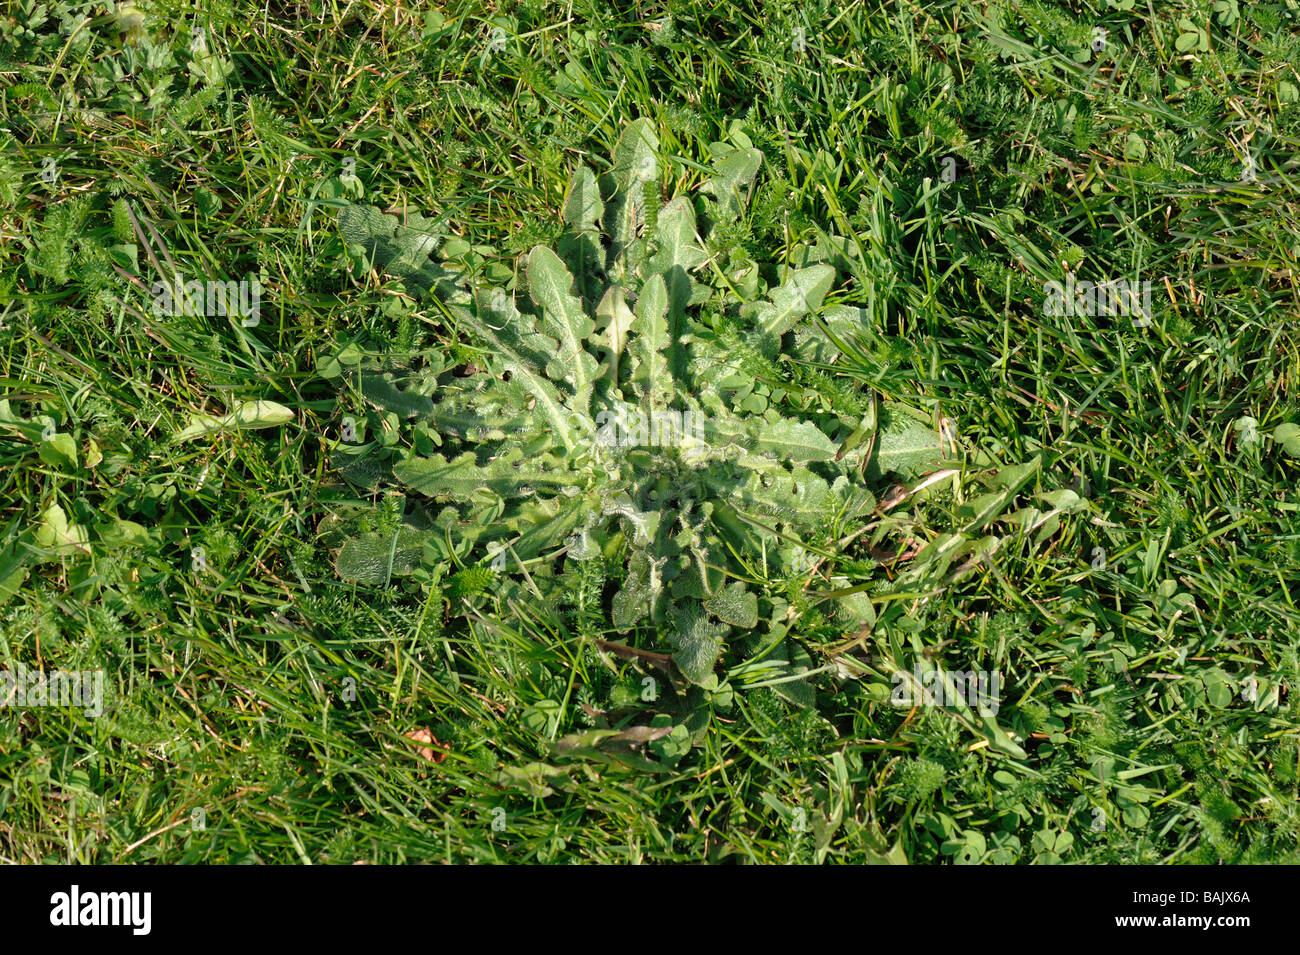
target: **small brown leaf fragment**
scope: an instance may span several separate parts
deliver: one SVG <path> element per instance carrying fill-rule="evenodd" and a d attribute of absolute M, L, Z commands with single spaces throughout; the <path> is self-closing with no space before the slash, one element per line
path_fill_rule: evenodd
<path fill-rule="evenodd" d="M 924 541 L 913 537 L 908 537 L 904 549 L 900 552 L 892 551 L 886 548 L 868 548 L 868 553 L 873 559 L 886 566 L 896 562 L 911 559 L 921 552 L 925 546 Z"/>
<path fill-rule="evenodd" d="M 902 484 L 896 484 L 891 487 L 879 506 L 879 510 L 883 512 L 891 509 L 899 504 L 907 497 L 910 492 L 908 488 Z"/>
<path fill-rule="evenodd" d="M 634 726 L 628 728 L 617 735 L 609 738 L 606 742 L 620 742 L 635 746 L 666 737 L 672 732 L 673 726 L 652 727 L 648 726 Z"/>
<path fill-rule="evenodd" d="M 437 740 L 427 728 L 420 728 L 405 734 L 405 738 L 409 739 L 418 744 L 423 744 L 417 752 L 422 759 L 438 764 L 444 761 L 450 746 Z"/>
<path fill-rule="evenodd" d="M 602 649 L 624 659 L 644 661 L 670 672 L 672 667 L 672 654 L 659 653 L 601 640 L 595 640 L 596 645 Z"/>

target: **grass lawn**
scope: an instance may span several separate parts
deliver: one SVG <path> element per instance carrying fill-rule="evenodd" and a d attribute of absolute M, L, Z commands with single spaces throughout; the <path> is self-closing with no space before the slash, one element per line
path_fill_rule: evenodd
<path fill-rule="evenodd" d="M 1294 3 L 1188 2 L 568 2 L 479 3 L 14 0 L 0 15 L 0 800 L 0 861 L 102 863 L 710 862 L 943 864 L 1299 862 L 1300 475 L 1300 10 Z M 79 677 L 81 698 L 60 697 L 54 673 Z"/>

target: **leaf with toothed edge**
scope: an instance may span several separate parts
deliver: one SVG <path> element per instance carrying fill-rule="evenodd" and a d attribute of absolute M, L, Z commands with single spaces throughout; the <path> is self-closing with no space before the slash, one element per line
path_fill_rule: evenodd
<path fill-rule="evenodd" d="M 456 308 L 453 313 L 482 339 L 493 346 L 495 359 L 501 362 L 504 370 L 523 378 L 543 419 L 547 422 L 561 447 L 574 449 L 583 435 L 573 431 L 571 414 L 554 385 L 539 369 L 557 346 L 554 340 L 527 330 L 520 314 L 506 296 L 495 297 L 495 303 L 487 301 L 490 297 L 483 293 L 475 296 L 477 312 Z"/>
<path fill-rule="evenodd" d="M 696 604 L 687 604 L 673 615 L 674 633 L 671 638 L 677 649 L 672 657 L 681 673 L 693 684 L 701 684 L 711 675 L 722 650 L 728 629 L 725 625 L 711 623 Z"/>
<path fill-rule="evenodd" d="M 778 670 L 772 691 L 804 706 L 813 699 L 812 662 L 778 619 L 786 607 L 769 586 L 775 575 L 808 575 L 804 559 L 816 554 L 828 599 L 865 601 L 852 621 L 872 618 L 875 610 L 844 565 L 877 504 L 861 481 L 920 475 L 943 459 L 943 446 L 923 412 L 863 417 L 861 396 L 846 396 L 819 371 L 827 389 L 800 387 L 776 354 L 789 332 L 799 353 L 830 365 L 840 347 L 810 345 L 828 329 L 846 344 L 877 337 L 866 310 L 823 305 L 836 281 L 839 241 L 779 263 L 756 261 L 738 249 L 717 249 L 718 226 L 744 215 L 763 157 L 739 131 L 710 148 L 714 167 L 699 191 L 712 202 L 691 195 L 661 196 L 662 187 L 681 180 L 681 159 L 660 156 L 655 125 L 643 118 L 624 127 L 606 174 L 575 168 L 561 208 L 562 233 L 554 247 L 533 247 L 521 275 L 502 261 L 430 286 L 439 308 L 469 353 L 457 363 L 409 373 L 393 356 L 362 366 L 361 387 L 367 400 L 401 416 L 401 443 L 376 449 L 370 490 L 398 483 L 419 526 L 438 514 L 432 538 L 463 550 L 472 564 L 508 547 L 510 556 L 487 597 L 505 607 L 529 594 L 565 608 L 579 568 L 598 581 L 594 624 L 673 644 L 675 666 L 692 685 L 712 686 L 731 630 L 763 629 L 757 645 L 779 651 L 765 662 Z M 911 558 L 897 568 L 897 582 L 945 584 L 996 553 L 998 538 L 941 537 L 931 566 Z M 399 250 L 399 225 L 379 214 L 357 210 L 340 220 L 361 250 L 404 271 L 437 246 L 417 236 Z M 363 533 L 340 551 L 339 571 L 377 579 L 409 567 L 412 549 L 392 557 Z M 993 483 L 959 515 L 972 534 L 1001 521 L 1022 473 L 1004 468 L 1005 484 Z M 633 420 L 626 428 L 609 420 L 662 413 L 680 416 L 680 426 Z M 514 297 L 525 281 L 534 306 Z M 358 380 L 342 365 L 331 380 Z M 429 261 L 421 275 L 443 269 Z"/>
<path fill-rule="evenodd" d="M 394 466 L 393 471 L 397 479 L 420 492 L 439 499 L 464 499 L 480 488 L 487 488 L 504 497 L 526 497 L 536 493 L 537 487 L 582 487 L 590 478 L 581 472 L 567 470 L 560 466 L 549 468 L 541 466 L 544 459 L 527 458 L 517 449 L 500 455 L 484 466 L 478 466 L 473 452 L 467 452 L 450 461 L 440 455 L 413 457 Z"/>
<path fill-rule="evenodd" d="M 642 401 L 656 411 L 666 410 L 673 397 L 672 382 L 665 354 L 668 346 L 668 330 L 665 318 L 668 308 L 666 287 L 661 276 L 655 275 L 646 283 L 636 305 L 634 321 L 631 328 L 635 335 L 628 348 L 634 361 L 631 379 Z"/>
<path fill-rule="evenodd" d="M 616 194 L 605 207 L 605 231 L 611 237 L 606 270 L 617 280 L 625 280 L 631 270 L 631 262 L 639 257 L 630 253 L 639 241 L 638 235 L 645 220 L 644 189 L 654 188 L 658 178 L 658 137 L 651 122 L 644 118 L 632 122 L 624 131 L 614 149 L 614 164 L 610 176 L 616 185 Z"/>
<path fill-rule="evenodd" d="M 410 575 L 419 564 L 424 544 L 431 536 L 430 532 L 409 528 L 403 528 L 388 534 L 372 533 L 361 535 L 345 542 L 336 559 L 336 572 L 344 579 L 367 584 L 386 584 L 391 577 Z"/>
<path fill-rule="evenodd" d="M 717 218 L 721 221 L 729 221 L 738 217 L 745 204 L 750 184 L 754 181 L 762 162 L 762 152 L 751 147 L 734 149 L 714 164 L 714 174 L 706 187 L 715 196 Z"/>
<path fill-rule="evenodd" d="M 756 594 L 747 591 L 743 583 L 736 582 L 719 591 L 704 602 L 705 608 L 724 622 L 745 629 L 751 629 L 758 624 L 758 608 Z"/>
<path fill-rule="evenodd" d="M 569 408 L 579 411 L 589 411 L 592 390 L 598 369 L 597 361 L 585 350 L 585 343 L 594 331 L 594 322 L 583 313 L 581 301 L 572 294 L 573 279 L 563 262 L 555 253 L 543 246 L 536 246 L 530 254 L 527 267 L 530 289 L 533 299 L 543 310 L 543 331 L 558 341 L 559 347 L 546 366 L 546 375 L 554 381 L 565 383 L 573 395 Z"/>

